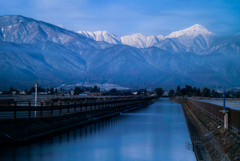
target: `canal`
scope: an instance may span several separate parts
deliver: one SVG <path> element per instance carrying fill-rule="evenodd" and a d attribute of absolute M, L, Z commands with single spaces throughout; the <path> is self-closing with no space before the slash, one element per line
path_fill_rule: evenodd
<path fill-rule="evenodd" d="M 71 131 L 31 144 L 12 147 L 0 147 L 0 160 L 3 161 L 48 161 L 52 160 L 61 161 L 73 161 L 77 160 L 86 161 L 163 161 L 192 161 L 196 160 L 192 149 L 187 148 L 185 144 L 187 142 L 191 142 L 181 105 L 166 98 L 157 100 L 157 102 L 144 108 L 121 114 L 105 120 L 99 121 L 91 125 L 81 128 L 77 128 Z"/>

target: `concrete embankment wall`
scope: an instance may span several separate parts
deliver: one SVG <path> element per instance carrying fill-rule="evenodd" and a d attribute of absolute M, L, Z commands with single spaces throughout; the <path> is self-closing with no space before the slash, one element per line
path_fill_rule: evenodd
<path fill-rule="evenodd" d="M 200 100 L 189 98 L 180 98 L 182 101 L 187 102 L 188 102 L 201 109 L 205 112 L 209 114 L 212 117 L 220 122 L 223 122 L 224 119 L 224 115 L 222 111 L 223 110 L 223 106 L 221 106 L 214 104 L 206 102 L 204 102 Z M 236 130 L 238 132 L 240 132 L 240 111 L 235 109 L 226 108 L 226 109 L 228 112 L 228 125 L 232 128 Z"/>
<path fill-rule="evenodd" d="M 32 118 L 33 117 L 28 118 L 10 119 L 0 119 L 0 145 L 9 144 L 17 144 L 30 142 L 38 140 L 48 136 L 57 134 L 75 127 L 80 126 L 91 123 L 98 120 L 113 116 L 125 111 L 132 110 L 138 108 L 144 107 L 152 103 L 152 99 L 143 99 L 142 101 L 128 104 L 122 104 L 118 106 L 111 106 L 113 107 L 106 106 L 103 108 L 93 109 L 88 111 L 84 111 L 59 115 L 55 116 L 51 116 Z"/>
<path fill-rule="evenodd" d="M 197 160 L 212 160 L 216 161 L 229 160 L 240 160 L 240 139 L 236 129 L 232 128 L 226 131 L 223 127 L 223 122 L 219 119 L 218 119 L 210 113 L 203 109 L 208 106 L 203 107 L 195 105 L 190 101 L 183 98 L 181 99 L 172 99 L 175 101 L 181 103 L 183 108 L 187 124 L 188 124 L 189 131 L 196 156 Z M 209 109 L 212 110 L 214 109 Z"/>

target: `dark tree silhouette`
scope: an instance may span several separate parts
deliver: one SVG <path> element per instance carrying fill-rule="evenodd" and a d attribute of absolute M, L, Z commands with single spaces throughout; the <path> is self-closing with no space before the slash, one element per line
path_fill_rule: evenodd
<path fill-rule="evenodd" d="M 168 93 L 169 98 L 170 97 L 174 97 L 175 95 L 175 93 L 173 89 L 171 89 Z"/>
<path fill-rule="evenodd" d="M 84 92 L 80 87 L 75 87 L 74 91 L 74 95 L 78 95 Z"/>
<path fill-rule="evenodd" d="M 157 95 L 161 97 L 163 95 L 164 91 L 162 88 L 157 88 L 154 90 Z"/>

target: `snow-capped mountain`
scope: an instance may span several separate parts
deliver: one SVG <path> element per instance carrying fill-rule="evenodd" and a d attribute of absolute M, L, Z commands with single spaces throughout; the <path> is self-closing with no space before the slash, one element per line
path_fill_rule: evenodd
<path fill-rule="evenodd" d="M 177 43 L 179 43 L 185 47 L 185 51 L 183 52 L 193 52 L 201 55 L 206 49 L 210 48 L 216 36 L 216 35 L 209 31 L 204 27 L 198 24 L 183 30 L 176 31 L 165 37 L 165 39 L 171 39 Z"/>
<path fill-rule="evenodd" d="M 164 38 L 176 38 L 182 36 L 184 36 L 192 39 L 193 38 L 198 36 L 201 35 L 204 37 L 206 36 L 207 38 L 207 36 L 216 35 L 214 34 L 206 29 L 206 28 L 201 25 L 197 24 L 194 25 L 186 29 L 173 32 L 169 35 Z"/>
<path fill-rule="evenodd" d="M 103 42 L 97 42 L 83 36 L 82 35 L 59 27 L 42 21 L 38 21 L 33 19 L 21 16 L 1 16 L 0 19 L 0 40 L 9 42 L 18 43 L 30 43 L 35 44 L 41 42 L 48 42 L 50 41 L 57 44 L 74 47 L 81 48 L 103 48 L 109 46 L 109 45 Z"/>
<path fill-rule="evenodd" d="M 183 85 L 187 84 L 201 86 L 215 86 L 216 84 L 223 86 L 240 86 L 240 36 L 237 34 L 230 36 L 216 36 L 200 25 L 195 25 L 187 29 L 175 32 L 167 36 L 145 36 L 141 34 L 137 34 L 126 36 L 119 38 L 107 32 L 82 32 L 78 33 L 64 29 L 48 23 L 21 16 L 0 16 L 0 86 L 5 87 L 17 84 L 20 86 L 29 87 L 36 81 L 40 84 L 47 86 L 54 86 L 65 83 L 70 84 L 87 81 L 89 82 L 108 83 L 116 84 L 128 87 L 143 88 L 154 87 L 159 86 L 173 88 L 179 84 Z"/>
<path fill-rule="evenodd" d="M 161 36 L 155 37 L 157 36 L 151 35 L 153 36 L 147 36 L 140 34 L 142 33 L 136 33 L 138 34 L 129 35 L 121 37 L 121 40 L 122 44 L 123 44 L 139 48 L 145 48 L 153 46 L 153 45 L 158 43 L 158 42 L 163 39 L 161 39 Z"/>
<path fill-rule="evenodd" d="M 140 33 L 137 33 L 132 35 L 128 35 L 120 37 L 120 38 L 106 31 L 98 31 L 94 32 L 84 31 L 78 31 L 77 33 L 81 34 L 89 38 L 91 38 L 97 41 L 103 41 L 107 42 L 111 44 L 122 44 L 127 45 L 138 48 L 146 48 L 154 46 L 156 46 L 160 48 L 165 50 L 168 48 L 173 48 L 172 52 L 195 52 L 198 54 L 200 54 L 205 50 L 210 47 L 211 44 L 216 36 L 216 35 L 209 31 L 204 27 L 198 24 L 196 24 L 184 30 L 182 30 L 176 31 L 166 36 L 160 35 L 156 36 L 152 35 L 150 36 L 146 36 Z M 180 51 L 178 45 L 175 44 L 181 44 L 180 46 L 181 50 Z M 168 43 L 168 47 L 164 45 Z M 168 42 L 172 42 L 169 45 Z M 167 39 L 172 39 L 170 40 L 165 40 Z M 172 44 L 173 46 L 170 45 Z"/>
<path fill-rule="evenodd" d="M 146 36 L 139 33 L 131 35 L 124 36 L 122 37 L 118 37 L 106 31 L 97 31 L 93 32 L 87 31 L 77 31 L 77 33 L 78 33 L 94 40 L 99 41 L 103 41 L 112 44 L 122 44 L 131 46 L 139 48 L 145 48 L 153 46 L 155 44 L 159 43 L 160 40 L 163 40 L 164 37 L 161 35 L 157 36 L 151 35 L 153 36 Z"/>
<path fill-rule="evenodd" d="M 118 37 L 106 31 L 98 31 L 94 32 L 86 31 L 77 31 L 77 33 L 78 33 L 94 40 L 98 41 L 102 41 L 112 44 L 119 44 L 121 43 L 121 39 Z"/>

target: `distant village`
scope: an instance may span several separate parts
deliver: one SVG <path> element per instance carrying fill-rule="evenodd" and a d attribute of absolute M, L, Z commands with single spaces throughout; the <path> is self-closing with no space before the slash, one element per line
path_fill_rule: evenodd
<path fill-rule="evenodd" d="M 100 87 L 96 86 L 89 87 L 83 86 L 76 86 L 73 90 L 73 88 L 70 89 L 62 87 L 54 88 L 55 87 L 47 88 L 37 87 L 37 94 L 40 95 L 48 95 L 67 96 L 73 95 L 88 96 L 101 96 L 108 95 L 113 96 L 118 96 L 123 95 L 121 96 L 132 95 L 155 95 L 155 92 L 153 91 L 148 91 L 145 89 L 132 90 L 128 89 L 119 89 L 113 88 L 109 90 L 101 90 Z M 11 86 L 9 90 L 0 91 L 0 94 L 3 95 L 31 95 L 35 94 L 35 88 L 33 87 L 30 89 L 21 90 L 15 89 L 12 87 Z"/>
<path fill-rule="evenodd" d="M 178 86 L 177 89 L 164 90 L 161 88 L 155 88 L 154 90 L 148 89 L 130 89 L 116 86 L 116 88 L 108 89 L 102 89 L 98 86 L 96 85 L 90 86 L 86 86 L 80 85 L 75 87 L 71 86 L 61 85 L 61 86 L 54 88 L 55 87 L 47 88 L 43 88 L 39 86 L 37 88 L 37 94 L 40 95 L 46 95 L 69 96 L 75 95 L 86 96 L 120 96 L 133 95 L 154 96 L 169 97 L 182 96 L 193 97 L 191 96 L 203 97 L 222 98 L 223 96 L 223 89 L 217 89 L 213 90 L 206 88 L 202 88 L 202 89 L 194 87 L 187 85 L 183 87 Z M 11 87 L 9 88 L 11 89 L 7 90 L 0 91 L 0 95 L 33 95 L 35 92 L 35 88 L 33 87 L 29 89 L 21 90 Z M 231 98 L 240 98 L 240 88 L 233 88 L 226 90 L 226 97 Z"/>

